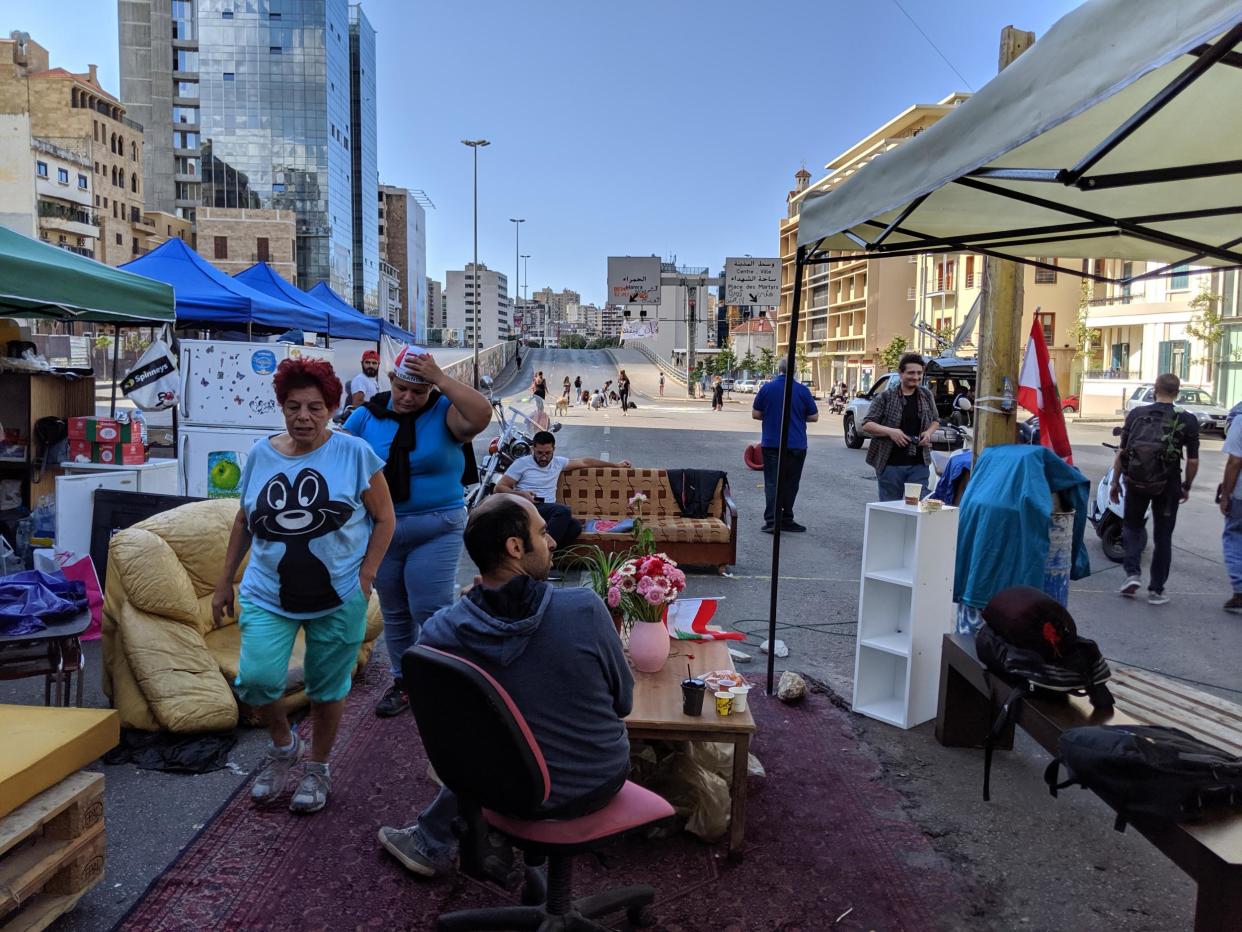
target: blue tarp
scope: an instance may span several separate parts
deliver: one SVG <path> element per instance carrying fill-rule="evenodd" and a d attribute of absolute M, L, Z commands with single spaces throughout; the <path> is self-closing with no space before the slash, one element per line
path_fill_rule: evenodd
<path fill-rule="evenodd" d="M 314 313 L 327 314 L 329 322 L 326 332 L 330 338 L 378 341 L 381 321 L 361 314 L 352 308 L 348 308 L 348 313 L 310 293 L 300 290 L 283 278 L 265 262 L 260 262 L 233 276 L 236 280 L 273 297 L 304 307 Z"/>
<path fill-rule="evenodd" d="M 326 332 L 329 319 L 327 310 L 314 310 L 258 291 L 218 270 L 178 238 L 172 238 L 149 253 L 122 266 L 124 270 L 172 285 L 174 291 L 177 325 L 191 322 L 209 324 L 253 325 L 278 330 L 297 328 L 317 332 Z"/>
<path fill-rule="evenodd" d="M 353 314 L 374 325 L 378 324 L 381 332 L 385 335 L 404 343 L 417 343 L 416 338 L 412 333 L 385 320 L 363 314 L 354 308 L 332 290 L 326 282 L 321 281 L 307 291 L 312 297 L 316 298 L 329 307 L 344 313 Z"/>

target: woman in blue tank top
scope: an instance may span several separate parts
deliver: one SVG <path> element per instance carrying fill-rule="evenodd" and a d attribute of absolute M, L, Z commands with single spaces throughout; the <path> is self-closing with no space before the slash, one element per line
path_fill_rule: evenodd
<path fill-rule="evenodd" d="M 398 354 L 393 371 L 389 373 L 391 392 L 377 394 L 348 418 L 343 428 L 366 441 L 385 463 L 384 473 L 391 491 L 396 518 L 394 536 L 374 581 L 384 618 L 385 638 L 394 682 L 375 707 L 381 718 L 396 715 L 408 708 L 407 692 L 401 678 L 401 655 L 416 641 L 424 620 L 452 601 L 466 518 L 462 480 L 465 466 L 463 447 L 489 424 L 492 410 L 486 396 L 445 374 L 426 350 L 408 345 Z"/>

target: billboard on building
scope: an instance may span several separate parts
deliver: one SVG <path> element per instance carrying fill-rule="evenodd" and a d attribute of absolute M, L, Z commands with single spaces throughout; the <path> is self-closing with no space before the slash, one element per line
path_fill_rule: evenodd
<path fill-rule="evenodd" d="M 725 274 L 725 304 L 733 305 L 779 306 L 780 297 L 781 262 L 779 258 L 764 258 L 742 257 L 726 259 Z"/>
<path fill-rule="evenodd" d="M 623 320 L 621 327 L 621 341 L 631 340 L 652 339 L 657 335 L 657 325 L 655 320 Z"/>
<path fill-rule="evenodd" d="M 661 299 L 661 260 L 657 257 L 608 257 L 608 286 L 609 302 L 617 304 L 659 304 Z"/>

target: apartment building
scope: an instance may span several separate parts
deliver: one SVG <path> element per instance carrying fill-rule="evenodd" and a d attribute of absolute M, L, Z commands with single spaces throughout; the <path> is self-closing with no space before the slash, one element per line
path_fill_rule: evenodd
<path fill-rule="evenodd" d="M 553 292 L 550 286 L 545 287 L 531 294 L 531 299 L 539 302 L 547 308 L 550 322 L 566 321 L 569 305 L 581 305 L 581 294 L 570 289 L 563 289 L 559 292 Z"/>
<path fill-rule="evenodd" d="M 463 330 L 466 344 L 473 345 L 477 325 L 479 346 L 485 347 L 508 340 L 511 329 L 507 275 L 491 270 L 484 264 L 467 263 L 463 270 L 450 270 L 446 274 L 447 327 L 451 330 Z"/>
<path fill-rule="evenodd" d="M 766 317 L 752 317 L 733 326 L 730 331 L 729 344 L 732 353 L 739 362 L 749 355 L 757 360 L 764 349 L 775 352 L 775 328 L 772 320 Z"/>
<path fill-rule="evenodd" d="M 63 232 L 67 245 L 92 250 L 95 259 L 117 266 L 149 250 L 156 231 L 155 223 L 143 215 L 142 163 L 143 127 L 126 116 L 126 106 L 99 85 L 95 64 L 82 74 L 51 66 L 49 52 L 23 32 L 13 32 L 8 39 L 0 40 L 0 115 L 27 115 L 28 123 L 27 157 L 21 163 L 37 170 L 37 162 L 44 161 L 51 174 L 53 162 L 35 157 L 33 148 L 36 138 L 65 155 L 43 188 L 47 211 L 76 213 L 90 208 L 90 224 L 73 219 L 73 231 L 58 229 L 50 235 L 56 243 Z M 67 193 L 60 188 L 60 170 L 68 174 Z M 81 202 L 81 191 L 90 191 L 90 205 Z M 85 189 L 78 174 L 87 174 Z M 66 198 L 54 196 L 63 193 L 72 194 Z"/>
<path fill-rule="evenodd" d="M 77 254 L 94 258 L 98 251 L 98 240 L 101 234 L 99 217 L 94 208 L 93 179 L 93 165 L 86 140 L 64 139 L 61 146 L 48 139 L 33 137 L 29 142 L 33 163 L 27 177 L 33 184 L 36 196 L 37 230 L 28 234 Z M 18 171 L 15 178 L 20 179 L 24 173 Z"/>
<path fill-rule="evenodd" d="M 911 297 L 916 284 L 916 265 L 904 261 L 859 259 L 852 262 L 817 263 L 805 269 L 798 343 L 809 364 L 811 386 L 821 388 L 842 380 L 854 388 L 866 388 L 876 376 L 879 354 L 896 335 L 910 340 L 914 303 Z M 779 245 L 782 262 L 782 290 L 775 323 L 777 353 L 784 354 L 788 348 L 800 204 L 809 191 L 830 191 L 868 163 L 906 142 L 949 113 L 970 95 L 959 91 L 934 104 L 915 104 L 825 164 L 826 175 L 814 183 L 805 168 L 796 173 L 794 189 L 788 193 L 786 217 L 779 224 Z"/>
<path fill-rule="evenodd" d="M 1192 273 L 1196 267 L 1181 267 L 1169 275 L 1122 284 L 1091 284 L 1085 319 L 1089 336 L 1081 389 L 1082 413 L 1109 416 L 1120 412 L 1124 402 L 1138 386 L 1152 382 L 1158 374 L 1171 371 L 1187 386 L 1201 387 L 1230 404 L 1242 398 L 1242 386 L 1236 354 L 1240 346 L 1236 270 Z M 1224 325 L 1225 338 L 1213 347 L 1191 331 L 1202 311 L 1192 303 L 1202 293 L 1214 303 Z M 1162 264 L 1097 258 L 1094 271 L 1112 278 L 1127 278 L 1160 268 Z"/>
<path fill-rule="evenodd" d="M 437 280 L 427 277 L 425 280 L 426 284 L 427 306 L 427 330 L 447 328 L 447 305 L 442 284 Z"/>
<path fill-rule="evenodd" d="M 952 340 L 960 331 L 982 289 L 984 256 L 975 254 L 940 254 L 882 261 L 892 264 L 911 263 L 917 268 L 915 285 L 909 294 L 912 322 L 923 326 L 912 330 L 911 347 L 929 355 L 939 354 L 941 345 L 928 331 L 933 331 L 943 339 Z M 1024 265 L 1023 310 L 1021 329 L 1024 347 L 1034 319 L 1037 314 L 1055 372 L 1059 392 L 1064 396 L 1076 391 L 1074 333 L 1083 297 L 1082 280 L 1076 273 L 1084 268 L 1083 260 L 1037 257 L 1040 262 L 1055 269 Z M 957 354 L 968 358 L 976 356 L 979 337 L 977 318 Z"/>
<path fill-rule="evenodd" d="M 197 247 L 200 254 L 219 269 L 230 275 L 243 271 L 258 262 L 266 262 L 281 276 L 293 284 L 297 278 L 296 251 L 296 218 L 294 212 L 279 210 L 199 207 L 196 213 Z"/>
<path fill-rule="evenodd" d="M 378 216 L 379 252 L 382 261 L 395 269 L 402 301 L 398 320 L 393 321 L 424 339 L 425 330 L 431 326 L 429 310 L 430 305 L 426 272 L 426 214 L 423 204 L 425 196 L 420 192 L 381 183 L 378 189 Z"/>

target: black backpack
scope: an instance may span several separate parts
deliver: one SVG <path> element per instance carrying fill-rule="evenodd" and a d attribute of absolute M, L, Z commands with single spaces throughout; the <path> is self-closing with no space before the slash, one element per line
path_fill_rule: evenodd
<path fill-rule="evenodd" d="M 1242 808 L 1242 759 L 1171 727 L 1140 725 L 1107 725 L 1070 728 L 1061 735 L 1058 745 L 1059 755 L 1046 769 L 1044 779 L 1054 797 L 1059 789 L 1076 784 L 1095 791 L 1118 812 L 1114 828 L 1123 832 L 1128 820 L 1138 814 L 1176 823 L 1194 821 L 1221 810 Z M 1068 779 L 1057 783 L 1058 770 L 1064 765 Z"/>
<path fill-rule="evenodd" d="M 1180 468 L 1181 445 L 1179 435 L 1183 426 L 1177 413 L 1167 414 L 1152 406 L 1140 410 L 1127 429 L 1126 444 L 1123 450 L 1122 465 L 1127 487 L 1151 495 L 1158 495 L 1164 491 L 1171 472 Z"/>
<path fill-rule="evenodd" d="M 985 742 L 983 798 L 990 800 L 990 774 L 995 742 L 1010 724 L 1020 702 L 1027 697 L 1065 701 L 1071 695 L 1086 695 L 1096 709 L 1112 709 L 1114 702 L 1106 684 L 1111 672 L 1095 641 L 1078 635 L 1075 623 L 1065 607 L 1040 590 L 1024 586 L 1014 586 L 997 593 L 982 610 L 984 623 L 976 634 L 976 654 L 989 671 L 1010 686 Z"/>

